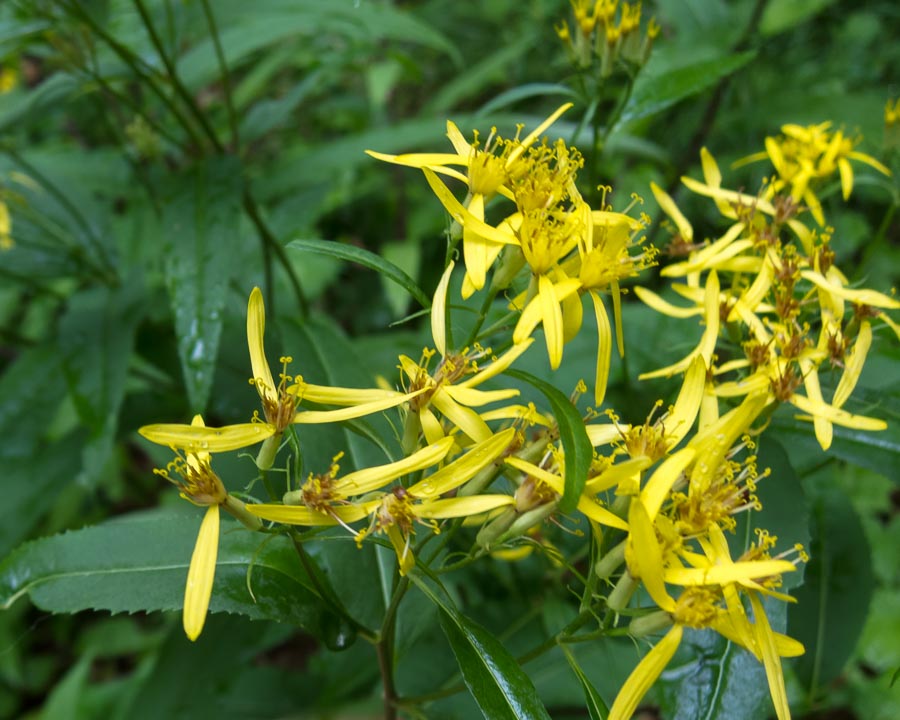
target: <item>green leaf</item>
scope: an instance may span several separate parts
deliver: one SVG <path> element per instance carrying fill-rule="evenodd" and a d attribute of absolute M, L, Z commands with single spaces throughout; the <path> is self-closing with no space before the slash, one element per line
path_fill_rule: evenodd
<path fill-rule="evenodd" d="M 83 478 L 89 486 L 97 482 L 110 455 L 118 425 L 118 416 L 125 392 L 125 384 L 136 331 L 146 308 L 140 282 L 133 280 L 118 288 L 99 287 L 78 293 L 71 298 L 67 311 L 60 324 L 59 341 L 64 357 L 64 369 L 71 396 L 80 419 L 90 433 L 82 454 Z"/>
<path fill-rule="evenodd" d="M 754 720 L 767 716 L 766 708 L 770 706 L 769 694 L 764 666 L 750 653 L 739 646 L 729 642 L 712 630 L 695 630 L 687 629 L 679 649 L 654 687 L 654 691 L 660 705 L 661 716 L 671 720 L 687 720 L 728 718 L 728 720 Z"/>
<path fill-rule="evenodd" d="M 48 513 L 59 498 L 60 492 L 74 481 L 82 460 L 82 450 L 86 444 L 85 434 L 80 430 L 72 433 L 61 440 L 46 442 L 29 457 L 12 459 L 7 457 L 2 458 L 4 465 L 4 487 L 3 502 L 0 506 L 0 557 L 4 556 L 26 537 L 41 517 Z"/>
<path fill-rule="evenodd" d="M 681 100 L 696 94 L 711 86 L 721 78 L 728 76 L 741 68 L 754 58 L 756 53 L 749 51 L 720 58 L 704 60 L 685 66 L 655 74 L 645 72 L 640 75 L 616 127 L 657 113 L 671 106 Z"/>
<path fill-rule="evenodd" d="M 184 585 L 200 519 L 200 513 L 166 510 L 157 510 L 117 518 L 100 525 L 32 541 L 15 550 L 0 565 L 0 606 L 5 608 L 26 594 L 38 608 L 55 613 L 71 613 L 89 609 L 122 612 L 177 610 L 183 606 Z M 214 588 L 209 611 L 241 614 L 254 619 L 271 619 L 293 624 L 319 635 L 328 622 L 333 621 L 309 587 L 309 581 L 286 537 L 271 537 L 268 542 L 228 520 L 223 520 Z M 250 584 L 256 599 L 248 591 L 247 569 L 251 567 Z"/>
<path fill-rule="evenodd" d="M 279 3 L 270 3 L 263 13 L 258 7 L 242 6 L 226 26 L 220 22 L 220 40 L 228 65 L 233 67 L 247 60 L 260 50 L 299 37 L 322 37 L 332 34 L 343 41 L 337 45 L 365 43 L 377 45 L 384 40 L 410 42 L 437 50 L 450 56 L 457 65 L 461 65 L 461 58 L 455 44 L 429 25 L 415 18 L 411 13 L 383 4 L 340 2 L 321 3 L 317 0 L 289 0 Z M 179 60 L 179 72 L 184 83 L 191 88 L 199 88 L 218 78 L 219 70 L 213 39 L 209 38 L 196 45 Z"/>
<path fill-rule="evenodd" d="M 357 263 L 375 271 L 404 288 L 423 307 L 428 309 L 431 305 L 431 299 L 406 272 L 378 255 L 364 249 L 331 241 L 297 239 L 287 243 L 287 248 L 329 256 Z"/>
<path fill-rule="evenodd" d="M 331 585 L 351 616 L 363 625 L 370 628 L 379 626 L 390 596 L 393 567 L 379 564 L 376 546 L 369 542 L 358 548 L 347 531 L 340 528 L 320 536 L 323 541 L 308 545 L 308 549 L 323 569 Z M 336 386 L 371 387 L 373 379 L 357 355 L 353 346 L 328 319 L 312 316 L 304 323 L 286 321 L 278 324 L 283 342 L 282 354 L 289 354 L 302 362 L 296 370 L 309 382 Z M 295 426 L 302 453 L 303 473 L 327 471 L 333 457 L 340 452 L 344 453 L 341 463 L 342 473 L 387 462 L 390 448 L 395 445 L 389 425 L 381 416 L 345 423 Z M 359 592 L 360 587 L 370 588 L 368 592 Z"/>
<path fill-rule="evenodd" d="M 523 100 L 535 97 L 563 96 L 567 98 L 573 98 L 577 95 L 571 88 L 565 85 L 553 83 L 528 83 L 507 90 L 499 94 L 486 103 L 480 108 L 479 113 L 485 115 L 491 114 Z"/>
<path fill-rule="evenodd" d="M 6 459 L 32 457 L 39 451 L 50 429 L 49 420 L 55 415 L 65 393 L 65 382 L 62 372 L 59 350 L 46 344 L 22 352 L 13 364 L 6 369 L 0 378 L 0 436 L 3 440 L 0 456 Z M 8 465 L 9 461 L 5 460 L 3 465 Z"/>
<path fill-rule="evenodd" d="M 765 36 L 771 36 L 792 28 L 808 20 L 835 2 L 835 0 L 794 0 L 790 2 L 784 2 L 768 3 L 760 21 L 759 31 Z"/>
<path fill-rule="evenodd" d="M 566 395 L 550 384 L 528 373 L 518 370 L 507 370 L 505 374 L 533 386 L 542 393 L 549 401 L 558 427 L 565 458 L 565 480 L 564 493 L 559 504 L 559 510 L 564 513 L 572 512 L 575 508 L 584 488 L 593 457 L 593 448 L 586 432 L 581 415 Z"/>
<path fill-rule="evenodd" d="M 734 538 L 739 544 L 737 555 L 743 553 L 756 538 L 752 531 L 757 528 L 765 529 L 779 540 L 772 554 L 790 550 L 799 543 L 808 549 L 810 536 L 809 527 L 810 518 L 809 503 L 799 479 L 790 462 L 788 454 L 779 442 L 767 434 L 761 440 L 758 450 L 758 471 L 771 470 L 771 474 L 758 482 L 756 493 L 762 505 L 762 511 L 742 513 L 737 517 L 738 525 Z M 801 563 L 795 572 L 786 573 L 782 576 L 784 589 L 795 588 L 803 582 L 805 564 Z"/>
<path fill-rule="evenodd" d="M 520 61 L 521 57 L 533 49 L 537 36 L 533 31 L 517 37 L 511 42 L 500 44 L 494 52 L 468 67 L 464 73 L 459 73 L 456 78 L 444 84 L 433 96 L 422 110 L 422 114 L 441 114 L 446 113 L 466 99 L 476 97 L 493 83 L 505 83 L 509 75 L 508 67 Z"/>
<path fill-rule="evenodd" d="M 466 685 L 487 720 L 519 720 L 546 719 L 550 718 L 529 677 L 496 637 L 487 630 L 458 611 L 452 601 L 441 586 L 425 578 L 417 568 L 408 575 L 419 589 L 438 606 L 441 626 L 450 644 Z"/>
<path fill-rule="evenodd" d="M 181 175 L 165 178 L 163 224 L 166 280 L 174 317 L 180 359 L 192 413 L 202 412 L 206 405 L 213 380 L 223 319 L 226 288 L 233 274 L 241 268 L 234 267 L 238 238 L 242 188 L 240 163 L 233 157 L 219 157 L 200 162 Z"/>
<path fill-rule="evenodd" d="M 591 720 L 606 720 L 609 714 L 609 710 L 599 693 L 585 674 L 581 668 L 576 658 L 565 645 L 560 645 L 569 664 L 582 687 L 584 693 L 586 706 Z"/>
<path fill-rule="evenodd" d="M 812 538 L 809 550 L 810 560 L 806 567 L 804 584 L 793 592 L 798 602 L 789 609 L 789 634 L 805 644 L 806 654 L 796 660 L 794 667 L 799 678 L 813 696 L 817 689 L 838 676 L 856 646 L 867 616 L 874 585 L 870 550 L 861 522 L 848 498 L 838 491 L 829 488 L 813 499 Z"/>
<path fill-rule="evenodd" d="M 12 127 L 23 124 L 35 116 L 49 109 L 63 106 L 70 95 L 74 94 L 81 84 L 73 75 L 57 72 L 39 84 L 33 89 L 16 89 L 4 95 L 0 95 L 0 132 L 8 131 Z"/>

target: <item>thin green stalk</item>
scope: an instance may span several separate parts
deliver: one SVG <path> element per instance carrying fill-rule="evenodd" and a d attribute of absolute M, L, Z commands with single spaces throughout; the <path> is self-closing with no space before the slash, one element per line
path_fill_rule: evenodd
<path fill-rule="evenodd" d="M 230 74 L 224 54 L 216 21 L 208 0 L 201 0 L 205 17 L 209 26 L 220 71 L 222 86 L 232 139 L 233 150 L 239 155 L 240 140 L 236 113 L 233 102 L 231 80 Z"/>
<path fill-rule="evenodd" d="M 45 175 L 23 157 L 20 153 L 7 143 L 3 143 L 0 148 L 8 156 L 27 174 L 39 182 L 44 189 L 60 204 L 82 230 L 96 254 L 101 267 L 94 268 L 103 282 L 108 285 L 116 285 L 119 281 L 115 267 L 110 260 L 102 242 L 78 207 Z"/>
<path fill-rule="evenodd" d="M 345 609 L 337 596 L 327 586 L 323 585 L 319 576 L 319 570 L 305 549 L 295 530 L 291 529 L 288 534 L 304 569 L 312 584 L 314 589 L 321 599 L 328 603 L 329 608 L 338 614 L 351 625 L 359 636 L 372 643 L 378 643 L 375 635 L 352 617 Z"/>
<path fill-rule="evenodd" d="M 150 39 L 161 61 L 165 67 L 169 78 L 175 91 L 182 100 L 189 111 L 194 117 L 217 152 L 221 153 L 224 149 L 219 139 L 206 116 L 198 106 L 194 98 L 182 82 L 172 60 L 166 51 L 142 0 L 133 0 Z"/>
<path fill-rule="evenodd" d="M 396 615 L 400 604 L 410 585 L 409 579 L 403 576 L 396 585 L 384 617 L 376 649 L 383 686 L 383 696 L 384 716 L 387 720 L 392 720 L 397 717 L 397 696 L 393 673 L 393 652 L 395 643 Z"/>
<path fill-rule="evenodd" d="M 465 346 L 470 346 L 474 343 L 492 305 L 497 296 L 499 290 L 491 288 L 486 294 L 479 311 L 475 324 L 466 341 Z"/>
<path fill-rule="evenodd" d="M 120 43 L 95 22 L 89 13 L 77 3 L 71 3 L 63 1 L 63 8 L 89 26 L 93 33 L 106 43 L 132 71 L 142 83 L 152 90 L 169 110 L 191 138 L 194 145 L 199 148 L 203 147 L 202 138 L 193 125 L 173 101 L 159 86 L 155 81 L 152 74 L 154 70 L 150 68 L 126 46 Z"/>
<path fill-rule="evenodd" d="M 301 318 L 306 318 L 309 310 L 308 303 L 298 276 L 297 276 L 283 247 L 279 242 L 260 214 L 259 208 L 255 200 L 249 191 L 245 189 L 243 199 L 243 205 L 246 213 L 256 228 L 264 247 L 264 253 L 272 252 L 283 266 L 296 297 L 298 307 Z M 273 286 L 271 261 L 269 258 L 265 264 L 266 282 L 267 289 L 271 294 Z M 273 297 L 267 297 L 267 305 L 274 309 Z"/>

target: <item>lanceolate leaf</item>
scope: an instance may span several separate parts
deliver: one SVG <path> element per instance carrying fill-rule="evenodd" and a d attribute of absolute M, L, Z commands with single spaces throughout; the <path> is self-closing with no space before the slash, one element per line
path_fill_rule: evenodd
<path fill-rule="evenodd" d="M 575 407 L 566 395 L 551 385 L 528 373 L 517 370 L 507 370 L 506 374 L 529 384 L 544 394 L 550 403 L 554 417 L 557 423 L 565 457 L 565 482 L 564 493 L 559 505 L 560 511 L 566 513 L 574 510 L 582 493 L 593 456 L 593 448 L 584 426 L 583 420 Z"/>
<path fill-rule="evenodd" d="M 585 674 L 574 655 L 563 644 L 562 649 L 568 662 L 582 687 L 584 693 L 585 703 L 591 720 L 605 720 L 608 716 L 609 710 L 599 693 Z"/>
<path fill-rule="evenodd" d="M 834 490 L 828 490 L 813 500 L 812 539 L 810 546 L 810 560 L 806 567 L 804 584 L 792 592 L 799 602 L 788 609 L 788 633 L 804 643 L 808 652 L 794 662 L 797 674 L 812 696 L 817 689 L 837 676 L 855 648 L 867 616 L 874 585 L 871 553 L 861 522 L 848 498 Z"/>
<path fill-rule="evenodd" d="M 749 51 L 720 58 L 704 60 L 696 63 L 655 74 L 649 72 L 641 74 L 620 119 L 620 124 L 632 121 L 655 114 L 683 99 L 696 94 L 711 86 L 721 78 L 731 74 L 745 65 L 755 56 L 755 52 Z"/>
<path fill-rule="evenodd" d="M 416 569 L 409 574 L 410 579 L 438 606 L 441 626 L 451 646 L 466 684 L 486 719 L 491 720 L 541 720 L 550 718 L 530 679 L 497 638 L 484 628 L 459 612 L 443 588 L 424 576 Z"/>
<path fill-rule="evenodd" d="M 663 717 L 673 720 L 715 720 L 722 717 L 731 720 L 753 720 L 767 716 L 766 710 L 771 707 L 764 668 L 752 654 L 737 645 L 730 643 L 712 630 L 687 630 L 678 652 L 662 674 L 654 689 L 659 701 Z"/>
<path fill-rule="evenodd" d="M 298 239 L 287 244 L 288 248 L 330 256 L 360 264 L 375 271 L 404 288 L 422 307 L 427 308 L 431 306 L 431 300 L 412 278 L 399 267 L 379 256 L 361 248 L 336 242 L 307 239 Z"/>
<path fill-rule="evenodd" d="M 220 157 L 201 162 L 179 177 L 165 180 L 163 222 L 166 280 L 174 317 L 179 354 L 192 412 L 203 412 L 212 385 L 222 324 L 226 289 L 234 268 L 241 204 L 241 167 L 236 158 Z"/>
<path fill-rule="evenodd" d="M 187 511 L 159 510 L 122 517 L 97 526 L 31 541 L 17 549 L 0 564 L 0 607 L 7 607 L 26 594 L 38 608 L 52 612 L 75 612 L 90 609 L 124 612 L 176 610 L 182 607 L 185 581 L 201 515 Z M 236 613 L 255 619 L 271 619 L 291 623 L 319 635 L 327 618 L 319 600 L 308 587 L 308 579 L 286 537 L 272 537 L 263 546 L 264 536 L 247 531 L 233 522 L 223 521 L 219 545 L 218 561 L 210 611 Z M 248 591 L 247 574 L 252 565 L 249 582 L 256 598 Z"/>

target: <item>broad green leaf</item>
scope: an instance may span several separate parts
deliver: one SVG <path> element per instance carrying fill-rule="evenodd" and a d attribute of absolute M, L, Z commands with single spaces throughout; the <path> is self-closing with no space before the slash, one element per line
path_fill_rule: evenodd
<path fill-rule="evenodd" d="M 755 57 L 755 52 L 749 51 L 720 58 L 704 60 L 696 63 L 654 75 L 643 73 L 639 76 L 628 102 L 616 127 L 657 113 L 686 98 L 696 94 L 710 87 L 721 78 L 725 77 L 737 71 Z"/>
<path fill-rule="evenodd" d="M 488 115 L 523 100 L 533 97 L 539 97 L 562 96 L 566 98 L 571 98 L 575 96 L 574 91 L 566 85 L 551 83 L 527 83 L 502 92 L 483 105 L 479 110 L 479 114 Z"/>
<path fill-rule="evenodd" d="M 46 344 L 22 352 L 0 377 L 0 435 L 3 439 L 0 456 L 6 459 L 4 465 L 9 464 L 12 458 L 34 457 L 51 431 L 50 423 L 65 394 L 65 381 L 62 373 L 61 358 L 58 349 Z"/>
<path fill-rule="evenodd" d="M 79 710 L 83 711 L 83 708 L 79 707 L 90 678 L 90 673 L 93 661 L 93 656 L 89 654 L 81 657 L 78 661 L 53 688 L 42 708 L 40 716 L 42 720 L 70 720 L 81 716 Z"/>
<path fill-rule="evenodd" d="M 456 78 L 444 84 L 431 98 L 423 110 L 423 114 L 442 114 L 469 98 L 477 97 L 488 87 L 493 84 L 505 84 L 509 75 L 508 67 L 516 62 L 534 46 L 538 34 L 531 32 L 516 38 L 511 42 L 499 44 L 494 52 L 467 68 L 465 72 L 457 74 Z"/>
<path fill-rule="evenodd" d="M 760 21 L 759 31 L 764 35 L 771 36 L 792 28 L 808 20 L 829 6 L 833 4 L 835 0 L 794 0 L 790 2 L 782 2 L 768 3 Z"/>
<path fill-rule="evenodd" d="M 738 526 L 733 537 L 738 549 L 735 557 L 743 553 L 756 538 L 753 531 L 759 527 L 779 539 L 773 554 L 792 550 L 797 543 L 808 549 L 810 536 L 809 527 L 810 519 L 809 504 L 799 479 L 784 448 L 775 438 L 765 433 L 758 448 L 758 468 L 761 473 L 768 469 L 772 473 L 758 481 L 756 493 L 762 505 L 762 511 L 742 513 L 737 517 Z M 795 572 L 786 573 L 782 576 L 784 589 L 795 588 L 803 582 L 805 564 L 800 563 Z"/>
<path fill-rule="evenodd" d="M 812 539 L 809 550 L 810 560 L 806 567 L 804 584 L 793 591 L 798 602 L 789 609 L 789 634 L 804 643 L 807 653 L 795 661 L 795 671 L 813 697 L 817 689 L 827 684 L 839 674 L 856 646 L 868 612 L 874 585 L 870 549 L 861 523 L 850 501 L 844 494 L 829 488 L 812 499 Z"/>
<path fill-rule="evenodd" d="M 32 89 L 18 88 L 6 94 L 0 94 L 0 132 L 5 132 L 19 124 L 23 124 L 35 116 L 51 108 L 65 104 L 67 98 L 78 90 L 80 83 L 77 78 L 70 74 L 58 72 L 52 75 Z"/>
<path fill-rule="evenodd" d="M 31 456 L 13 458 L 2 456 L 4 468 L 4 489 L 3 502 L 0 506 L 0 556 L 4 556 L 24 539 L 42 516 L 46 515 L 58 500 L 61 490 L 74 481 L 82 464 L 82 449 L 88 444 L 83 431 L 76 431 L 57 441 L 45 441 Z"/>
<path fill-rule="evenodd" d="M 458 611 L 442 587 L 425 577 L 415 568 L 408 576 L 438 607 L 441 626 L 450 644 L 467 687 L 487 720 L 537 720 L 550 718 L 531 681 L 525 672 L 493 634 Z"/>
<path fill-rule="evenodd" d="M 750 653 L 739 646 L 729 642 L 712 630 L 695 630 L 687 629 L 678 652 L 664 671 L 652 691 L 658 700 L 662 716 L 670 720 L 694 720 L 701 719 L 755 720 L 766 716 L 771 705 L 764 666 Z"/>
<path fill-rule="evenodd" d="M 83 476 L 87 484 L 96 483 L 109 457 L 118 425 L 118 415 L 124 397 L 126 377 L 137 326 L 141 322 L 146 306 L 139 281 L 132 281 L 114 289 L 100 287 L 81 292 L 71 297 L 67 311 L 60 324 L 59 341 L 64 357 L 64 369 L 70 392 L 80 419 L 89 432 L 89 438 L 83 450 Z"/>
<path fill-rule="evenodd" d="M 412 14 L 388 5 L 367 3 L 363 4 L 340 0 L 324 4 L 316 0 L 285 0 L 281 2 L 270 2 L 262 13 L 258 7 L 244 6 L 228 25 L 220 24 L 220 39 L 228 66 L 234 67 L 248 60 L 251 56 L 264 48 L 301 36 L 316 37 L 335 35 L 343 41 L 377 43 L 384 40 L 390 40 L 414 43 L 440 51 L 450 56 L 456 64 L 461 64 L 459 52 L 451 41 L 429 25 L 415 18 Z M 187 87 L 198 88 L 218 78 L 219 68 L 212 37 L 196 45 L 179 59 L 179 72 Z"/>
<path fill-rule="evenodd" d="M 200 162 L 180 176 L 166 178 L 164 182 L 163 244 L 166 260 L 165 273 L 175 324 L 179 354 L 191 409 L 195 414 L 205 409 L 213 379 L 223 318 L 226 288 L 232 276 L 239 268 L 234 267 L 242 194 L 241 165 L 234 157 L 220 157 Z"/>
<path fill-rule="evenodd" d="M 201 515 L 184 511 L 158 510 L 121 517 L 96 526 L 32 541 L 18 548 L 0 563 L 0 607 L 7 607 L 26 594 L 38 608 L 55 613 L 71 613 L 89 609 L 122 612 L 176 610 L 182 607 L 185 581 Z M 310 589 L 308 579 L 288 539 L 281 537 L 264 538 L 226 520 L 222 525 L 215 582 L 209 611 L 241 614 L 254 619 L 271 619 L 292 624 L 319 635 L 333 620 Z M 248 588 L 248 569 L 255 599 Z"/>
<path fill-rule="evenodd" d="M 576 658 L 565 645 L 561 645 L 562 649 L 569 664 L 576 676 L 583 690 L 585 703 L 589 716 L 591 720 L 604 720 L 608 717 L 609 710 L 599 693 L 581 668 Z"/>
<path fill-rule="evenodd" d="M 431 306 L 431 299 L 416 283 L 409 275 L 400 268 L 380 256 L 361 248 L 336 242 L 304 239 L 298 239 L 288 243 L 287 248 L 307 252 L 311 252 L 357 263 L 371 269 L 404 288 L 422 307 L 427 308 Z"/>
<path fill-rule="evenodd" d="M 564 513 L 573 512 L 581 496 L 593 456 L 593 448 L 584 426 L 583 419 L 576 408 L 565 394 L 550 384 L 528 373 L 517 370 L 507 370 L 506 374 L 538 389 L 549 400 L 559 431 L 560 439 L 563 446 L 565 465 L 565 478 L 564 493 L 559 504 L 559 510 Z"/>

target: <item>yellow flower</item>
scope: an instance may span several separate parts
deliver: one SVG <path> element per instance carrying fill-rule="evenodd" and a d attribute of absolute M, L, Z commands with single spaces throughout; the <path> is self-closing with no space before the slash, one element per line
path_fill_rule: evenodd
<path fill-rule="evenodd" d="M 708 275 L 702 300 L 703 304 L 702 316 L 706 326 L 699 343 L 685 358 L 671 365 L 639 376 L 641 380 L 659 377 L 668 377 L 687 370 L 696 357 L 702 357 L 706 367 L 712 367 L 712 361 L 720 326 L 720 288 L 717 273 L 712 270 Z M 650 297 L 652 293 L 646 292 L 639 295 L 643 301 Z M 653 306 L 658 309 L 663 306 L 654 303 Z"/>
<path fill-rule="evenodd" d="M 320 476 L 313 481 L 312 476 L 303 489 L 285 496 L 286 502 L 303 501 L 303 505 L 254 504 L 247 508 L 252 514 L 268 520 L 289 524 L 317 526 L 342 524 L 353 532 L 359 543 L 371 530 L 384 531 L 397 551 L 401 573 L 405 575 L 415 562 L 410 549 L 410 539 L 416 519 L 436 529 L 434 520 L 475 515 L 514 503 L 513 498 L 507 495 L 488 495 L 447 498 L 439 497 L 458 488 L 498 458 L 510 445 L 517 431 L 508 428 L 472 446 L 466 453 L 408 488 L 398 486 L 374 499 L 362 498 L 349 503 L 345 498 L 358 495 L 362 496 L 409 472 L 423 470 L 440 462 L 454 444 L 452 438 L 444 438 L 435 445 L 426 447 L 398 462 L 361 470 L 337 480 L 334 476 Z M 371 515 L 370 528 L 356 533 L 347 524 Z"/>
<path fill-rule="evenodd" d="M 779 176 L 772 185 L 771 192 L 777 192 L 788 186 L 793 200 L 804 200 L 818 223 L 824 226 L 825 222 L 820 203 L 814 191 L 815 184 L 838 173 L 840 177 L 843 198 L 848 200 L 853 188 L 853 171 L 850 160 L 862 162 L 889 177 L 890 171 L 873 157 L 853 149 L 862 139 L 848 137 L 840 130 L 832 131 L 830 121 L 816 125 L 804 126 L 792 124 L 782 126 L 782 135 L 777 137 L 766 137 L 766 152 L 748 156 L 741 162 L 749 162 L 769 158 Z"/>
<path fill-rule="evenodd" d="M 185 590 L 183 614 L 184 630 L 190 640 L 195 641 L 202 631 L 210 602 L 216 566 L 220 520 L 219 511 L 222 506 L 252 528 L 259 528 L 259 522 L 247 514 L 245 506 L 240 500 L 228 495 L 220 479 L 212 469 L 210 450 L 223 450 L 234 449 L 259 440 L 257 424 L 219 429 L 205 428 L 201 415 L 195 415 L 190 431 L 180 437 L 177 426 L 154 425 L 141 428 L 140 433 L 151 441 L 172 446 L 195 448 L 182 455 L 176 449 L 176 458 L 164 469 L 155 469 L 155 473 L 176 485 L 181 492 L 181 496 L 194 504 L 207 507 L 190 561 Z"/>
<path fill-rule="evenodd" d="M 482 358 L 491 358 L 491 350 L 477 345 L 457 351 L 447 347 L 446 320 L 446 296 L 453 263 L 449 264 L 437 288 L 431 310 L 431 325 L 435 347 L 441 358 L 434 369 L 429 368 L 436 352 L 426 348 L 418 364 L 406 355 L 399 356 L 399 366 L 404 377 L 403 383 L 408 392 L 410 416 L 406 423 L 412 437 L 407 438 L 408 451 L 418 440 L 418 421 L 428 443 L 435 443 L 447 433 L 432 408 L 436 409 L 456 427 L 474 441 L 486 440 L 492 433 L 486 422 L 473 408 L 517 396 L 520 392 L 515 389 L 484 391 L 477 389 L 479 385 L 497 376 L 509 367 L 532 343 L 530 339 L 515 345 L 502 355 L 483 367 L 478 366 Z"/>
<path fill-rule="evenodd" d="M 253 375 L 250 382 L 256 387 L 260 397 L 265 418 L 265 424 L 271 427 L 275 447 L 286 427 L 293 423 L 301 424 L 339 422 L 382 411 L 399 405 L 416 396 L 418 392 L 405 393 L 377 388 L 363 389 L 323 386 L 306 383 L 302 378 L 288 375 L 286 369 L 292 358 L 288 356 L 281 357 L 283 369 L 276 385 L 266 357 L 264 344 L 265 312 L 263 297 L 259 288 L 253 288 L 248 303 L 247 326 L 248 345 Z M 297 411 L 301 400 L 325 404 L 344 406 L 336 410 Z M 261 466 L 271 462 L 275 453 L 264 453 L 268 456 Z"/>
<path fill-rule="evenodd" d="M 477 135 L 471 144 L 467 141 L 454 123 L 447 121 L 447 135 L 454 147 L 455 153 L 433 153 L 390 155 L 366 151 L 372 157 L 389 162 L 423 169 L 430 184 L 453 217 L 463 228 L 463 251 L 468 275 L 475 289 L 479 290 L 484 286 L 486 272 L 502 247 L 483 235 L 475 223 L 466 224 L 457 210 L 465 207 L 465 213 L 483 224 L 485 203 L 498 193 L 512 198 L 508 184 L 519 173 L 518 166 L 524 153 L 556 119 L 573 105 L 569 102 L 559 108 L 521 141 L 517 136 L 511 140 L 501 139 L 494 128 L 482 148 Z M 452 195 L 443 183 L 435 176 L 435 171 L 466 182 L 468 189 L 468 196 L 464 204 L 460 204 L 454 199 L 449 207 L 445 198 Z M 464 166 L 465 174 L 447 166 Z"/>

